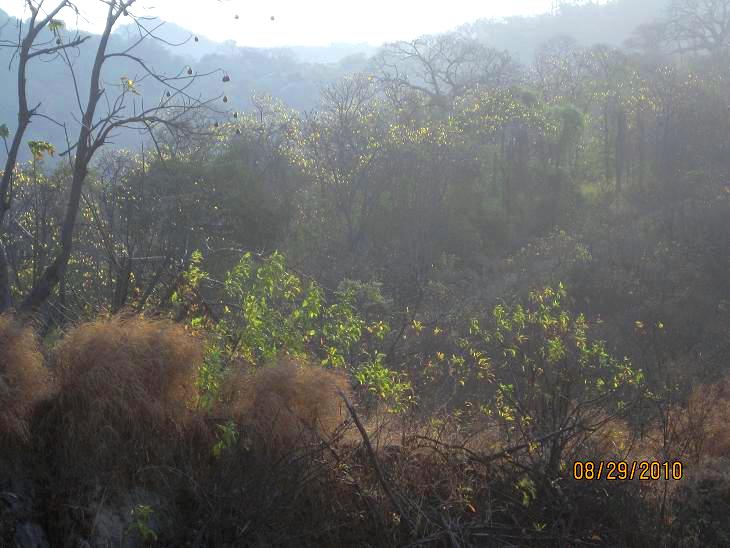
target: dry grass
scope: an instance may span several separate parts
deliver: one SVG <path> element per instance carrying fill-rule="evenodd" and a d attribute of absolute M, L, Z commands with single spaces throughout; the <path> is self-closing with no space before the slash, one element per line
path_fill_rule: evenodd
<path fill-rule="evenodd" d="M 124 496 L 138 488 L 153 494 L 155 511 L 162 520 L 158 532 L 163 545 L 181 545 L 193 538 L 207 545 L 347 546 L 365 543 L 396 546 L 427 537 L 435 543 L 469 545 L 491 534 L 514 540 L 524 533 L 523 524 L 548 523 L 543 533 L 529 532 L 537 540 L 594 538 L 597 534 L 617 545 L 636 545 L 656 532 L 653 525 L 623 533 L 619 524 L 632 517 L 652 516 L 664 499 L 706 501 L 698 496 L 628 483 L 610 487 L 576 483 L 566 476 L 545 483 L 530 455 L 522 452 L 491 460 L 506 444 L 490 419 L 480 417 L 472 422 L 452 416 L 395 416 L 385 413 L 361 417 L 374 450 L 370 454 L 355 428 L 345 432 L 337 428 L 349 417 L 339 392 L 351 397 L 348 378 L 340 372 L 288 361 L 258 368 L 243 365 L 232 368 L 210 417 L 193 408 L 198 396 L 196 381 L 203 355 L 201 342 L 175 324 L 136 318 L 99 321 L 78 326 L 66 335 L 52 354 L 59 389 L 48 402 L 33 434 L 44 445 L 39 453 L 48 462 L 49 508 L 60 516 L 53 532 L 61 540 L 101 522 L 89 512 L 78 518 L 65 508 L 108 508 L 112 514 L 129 515 Z M 673 415 L 672 443 L 685 454 L 713 455 L 730 448 L 725 418 L 730 410 L 730 383 L 697 388 L 687 405 Z M 594 436 L 568 445 L 569 457 L 616 458 L 649 446 L 636 448 L 628 424 L 615 420 Z M 17 348 L 31 348 L 24 340 L 33 336 L 5 320 L 0 325 L 0 343 L 11 333 Z M 687 536 L 694 531 L 695 513 L 685 513 Z M 227 421 L 236 422 L 236 436 L 228 437 Z M 4 360 L 12 345 L 2 344 L 0 354 Z M 570 530 L 551 525 L 571 521 Z M 110 492 L 88 488 L 107 485 Z M 43 367 L 37 350 L 34 364 Z M 524 471 L 534 471 L 532 484 Z"/>
<path fill-rule="evenodd" d="M 730 452 L 730 385 L 730 379 L 725 379 L 713 384 L 704 384 L 695 386 L 685 404 L 672 406 L 660 418 L 637 449 L 638 455 L 643 458 L 662 460 L 682 460 L 697 465 L 707 459 L 726 457 Z"/>
<path fill-rule="evenodd" d="M 0 317 L 0 439 L 10 435 L 25 440 L 28 436 L 28 419 L 35 405 L 48 394 L 50 385 L 48 372 L 43 364 L 43 358 L 32 330 L 23 327 L 7 314 Z"/>
<path fill-rule="evenodd" d="M 319 367 L 284 361 L 258 368 L 243 364 L 232 369 L 222 386 L 219 402 L 212 411 L 216 423 L 232 421 L 236 424 L 237 438 L 221 452 L 198 482 L 206 493 L 215 495 L 211 504 L 198 505 L 194 513 L 203 516 L 208 525 L 205 534 L 205 545 L 345 546 L 354 544 L 341 536 L 351 534 L 361 522 L 356 511 L 352 510 L 353 498 L 344 496 L 333 454 L 321 442 L 326 439 L 335 444 L 333 433 L 348 415 L 338 392 L 350 393 L 346 375 Z M 241 538 L 240 524 L 249 524 L 250 532 Z M 296 543 L 290 534 L 296 530 Z"/>
<path fill-rule="evenodd" d="M 169 463 L 183 434 L 196 418 L 190 408 L 196 396 L 196 374 L 203 355 L 202 344 L 181 327 L 165 322 L 135 318 L 103 320 L 80 325 L 68 333 L 56 348 L 54 355 L 59 391 L 45 417 L 45 440 L 54 453 L 59 470 L 76 477 L 91 478 L 122 472 L 130 473 L 147 464 L 161 465 Z"/>
<path fill-rule="evenodd" d="M 327 439 L 346 417 L 347 413 L 339 393 L 350 394 L 349 383 L 345 375 L 319 367 L 297 364 L 289 360 L 277 364 L 253 370 L 239 369 L 226 382 L 222 393 L 220 414 L 228 416 L 247 431 L 259 438 L 265 438 L 270 443 L 283 449 L 295 445 L 298 440 L 311 439 L 311 433 Z"/>
<path fill-rule="evenodd" d="M 730 454 L 730 381 L 726 379 L 715 384 L 709 385 L 700 385 L 694 389 L 687 404 L 684 427 L 686 436 L 691 439 L 690 446 L 692 456 L 700 460 L 710 457 L 725 457 Z"/>

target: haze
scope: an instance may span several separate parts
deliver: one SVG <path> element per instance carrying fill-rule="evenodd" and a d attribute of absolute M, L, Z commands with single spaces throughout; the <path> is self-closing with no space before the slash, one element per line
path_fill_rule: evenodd
<path fill-rule="evenodd" d="M 155 2 L 144 1 L 136 5 L 134 14 L 154 15 L 177 24 L 216 41 L 235 40 L 239 46 L 266 47 L 293 46 L 317 46 L 343 42 L 379 45 L 388 41 L 411 39 L 424 34 L 448 31 L 461 24 L 481 18 L 495 18 L 543 13 L 551 8 L 552 0 L 521 0 L 495 1 L 453 0 L 447 4 L 413 1 L 372 0 L 368 2 L 343 2 L 339 0 L 316 0 L 308 2 L 293 0 L 275 0 L 257 3 L 238 1 L 218 2 L 209 0 L 202 1 L 159 0 Z M 68 25 L 96 31 L 104 15 L 97 2 L 81 0 L 77 3 L 84 17 L 65 20 Z M 13 15 L 28 17 L 22 0 L 3 0 L 1 8 Z"/>
<path fill-rule="evenodd" d="M 9 0 L 0 2 L 0 548 L 82 547 L 454 547 L 730 548 L 730 0 L 390 0 L 24 0 L 8 18 Z M 78 21 L 53 20 L 66 7 Z"/>

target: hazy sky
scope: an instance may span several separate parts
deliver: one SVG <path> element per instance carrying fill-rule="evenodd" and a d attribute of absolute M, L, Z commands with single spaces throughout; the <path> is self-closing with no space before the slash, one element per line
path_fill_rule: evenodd
<path fill-rule="evenodd" d="M 463 23 L 484 17 L 500 17 L 548 12 L 553 1 L 546 0 L 367 0 L 263 0 L 256 2 L 249 0 L 139 0 L 132 11 L 136 15 L 155 15 L 217 41 L 232 40 L 243 46 L 269 47 L 292 45 L 327 45 L 334 42 L 367 42 L 377 46 L 386 41 L 414 38 L 423 34 L 447 31 Z M 103 4 L 98 0 L 76 0 L 86 20 L 79 20 L 78 26 L 91 31 L 104 15 Z M 15 16 L 23 16 L 25 3 L 20 0 L 0 0 L 0 7 Z M 58 0 L 45 0 L 45 6 L 55 5 Z M 75 26 L 75 16 L 68 23 Z"/>

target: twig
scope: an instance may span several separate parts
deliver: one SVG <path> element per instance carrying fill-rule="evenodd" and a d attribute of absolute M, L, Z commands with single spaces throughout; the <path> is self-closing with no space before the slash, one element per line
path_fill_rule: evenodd
<path fill-rule="evenodd" d="M 385 474 L 371 444 L 370 439 L 352 404 L 344 393 L 338 389 L 339 396 L 342 398 L 363 440 L 367 452 L 373 464 L 375 470 L 376 476 L 386 495 L 397 510 L 400 516 L 405 522 L 408 527 L 410 533 L 415 532 L 415 526 L 408 515 L 404 510 L 397 496 L 386 479 Z"/>

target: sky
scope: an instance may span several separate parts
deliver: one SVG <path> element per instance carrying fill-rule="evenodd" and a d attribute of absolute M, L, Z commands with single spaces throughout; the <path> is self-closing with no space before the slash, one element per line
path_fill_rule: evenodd
<path fill-rule="evenodd" d="M 132 10 L 132 14 L 156 16 L 175 23 L 200 35 L 216 41 L 235 40 L 239 46 L 262 47 L 297 46 L 322 46 L 334 43 L 366 43 L 377 45 L 390 41 L 412 39 L 424 34 L 448 31 L 462 24 L 481 18 L 498 18 L 514 15 L 530 15 L 549 11 L 553 0 L 358 0 L 262 0 L 256 3 L 249 0 L 138 0 Z M 84 17 L 78 20 L 72 13 L 66 20 L 68 25 L 90 31 L 97 30 L 105 15 L 104 4 L 99 0 L 77 0 L 76 3 Z M 15 16 L 27 16 L 23 0 L 0 0 L 0 8 Z M 55 6 L 59 0 L 44 0 L 44 7 Z"/>

